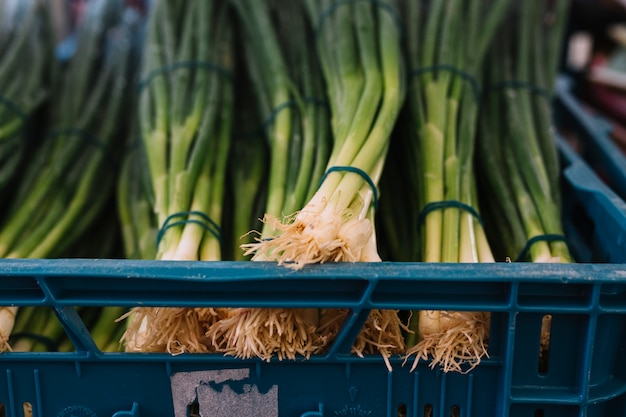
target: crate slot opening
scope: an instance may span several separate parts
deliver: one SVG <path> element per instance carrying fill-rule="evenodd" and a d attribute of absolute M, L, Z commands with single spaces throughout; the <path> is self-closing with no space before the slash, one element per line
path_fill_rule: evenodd
<path fill-rule="evenodd" d="M 534 413 L 534 417 L 543 417 L 545 416 L 544 411 L 544 409 L 536 409 Z"/>
<path fill-rule="evenodd" d="M 16 319 L 9 340 L 9 346 L 13 352 L 76 352 L 75 340 L 71 337 L 59 318 L 56 311 L 52 308 L 47 306 L 24 306 L 17 310 Z M 124 328 L 124 323 L 115 321 L 127 311 L 127 307 L 108 306 L 104 307 L 74 307 L 78 321 L 73 326 L 84 326 L 90 334 L 98 349 L 104 352 L 117 352 L 122 350 L 120 341 Z M 81 331 L 77 328 L 69 331 Z"/>
<path fill-rule="evenodd" d="M 405 403 L 402 403 L 398 405 L 397 412 L 397 417 L 407 417 L 407 407 Z"/>
<path fill-rule="evenodd" d="M 424 412 L 423 417 L 432 417 L 434 416 L 434 412 L 433 405 L 431 404 L 426 404 L 424 407 Z"/>
<path fill-rule="evenodd" d="M 539 352 L 538 371 L 540 375 L 545 375 L 548 371 L 549 367 L 550 353 L 550 342 L 551 336 L 552 316 L 549 314 L 547 314 L 542 317 L 542 321 L 539 348 Z"/>
<path fill-rule="evenodd" d="M 6 415 L 4 403 L 0 403 L 0 417 L 6 417 Z"/>

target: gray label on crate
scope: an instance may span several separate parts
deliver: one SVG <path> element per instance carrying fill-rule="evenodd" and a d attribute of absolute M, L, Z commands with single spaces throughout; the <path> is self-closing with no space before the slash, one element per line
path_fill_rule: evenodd
<path fill-rule="evenodd" d="M 175 417 L 188 417 L 193 410 L 203 417 L 246 417 L 254 415 L 273 417 L 278 417 L 278 386 L 274 385 L 268 391 L 259 392 L 257 386 L 248 382 L 250 370 L 245 368 L 243 369 L 231 369 L 185 372 L 174 373 L 171 378 L 171 386 Z"/>

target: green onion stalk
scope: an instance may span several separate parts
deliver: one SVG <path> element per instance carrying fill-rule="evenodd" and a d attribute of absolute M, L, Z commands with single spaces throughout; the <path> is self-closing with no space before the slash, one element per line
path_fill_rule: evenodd
<path fill-rule="evenodd" d="M 235 126 L 254 126 L 254 130 L 249 129 L 233 135 L 232 148 L 229 165 L 229 180 L 230 196 L 229 205 L 231 215 L 228 224 L 231 229 L 225 236 L 231 238 L 229 243 L 230 251 L 228 257 L 235 261 L 248 261 L 250 256 L 245 256 L 240 247 L 241 244 L 252 242 L 254 236 L 248 231 L 257 229 L 261 226 L 260 219 L 263 214 L 266 195 L 267 148 L 264 135 L 257 129 L 258 123 L 251 124 L 247 118 L 238 122 Z M 236 105 L 237 112 L 235 117 L 240 116 L 246 112 L 241 105 Z M 248 114 L 255 114 L 251 110 Z"/>
<path fill-rule="evenodd" d="M 312 42 L 310 35 L 304 28 L 306 24 L 304 12 L 299 2 L 280 0 L 261 2 L 254 0 L 233 0 L 233 4 L 241 27 L 243 58 L 251 88 L 251 94 L 267 145 L 266 175 L 265 215 L 278 219 L 291 218 L 313 193 L 323 175 L 330 152 L 330 124 L 327 100 L 320 68 L 313 48 L 307 48 Z M 257 357 L 268 361 L 273 357 L 284 359 L 294 359 L 298 356 L 307 357 L 319 351 L 323 341 L 316 333 L 319 313 L 316 309 L 276 308 L 235 308 L 230 310 L 228 318 L 219 321 L 206 332 L 220 352 L 239 357 Z M 272 238 L 276 232 L 274 225 L 264 221 L 258 234 L 261 240 Z M 250 241 L 252 236 L 249 219 L 245 214 L 241 221 L 248 225 L 242 236 Z M 243 176 L 248 169 L 235 166 Z M 270 260 L 258 255 L 253 261 Z M 263 158 L 266 153 L 261 151 L 255 157 Z M 249 147 L 248 152 L 258 149 L 258 142 L 256 147 Z M 242 201 L 234 201 L 235 205 L 241 207 Z M 244 258 L 251 255 L 242 252 Z M 261 168 L 251 164 L 257 171 Z"/>
<path fill-rule="evenodd" d="M 263 220 L 272 234 L 263 236 L 244 248 L 255 259 L 275 261 L 290 268 L 299 269 L 308 264 L 330 262 L 380 261 L 375 237 L 374 218 L 378 189 L 377 185 L 384 165 L 392 131 L 405 96 L 405 73 L 400 41 L 401 32 L 396 10 L 392 3 L 312 1 L 305 1 L 304 5 L 315 39 L 315 47 L 325 82 L 331 118 L 330 127 L 333 140 L 331 152 L 321 182 L 315 185 L 315 193 L 288 218 L 277 217 L 272 213 L 266 213 Z M 374 346 L 385 355 L 400 345 L 398 318 L 394 311 L 375 311 L 353 347 L 356 354 L 363 354 L 366 346 Z M 345 317 L 345 312 L 323 312 L 317 331 L 320 335 L 333 335 Z"/>
<path fill-rule="evenodd" d="M 9 200 L 19 178 L 17 174 L 25 163 L 27 149 L 34 137 L 43 105 L 50 97 L 50 90 L 58 69 L 53 57 L 52 32 L 48 6 L 44 2 L 32 0 L 19 1 L 11 0 L 1 0 L 0 5 L 0 196 L 4 202 Z"/>
<path fill-rule="evenodd" d="M 0 257 L 13 258 L 40 258 L 69 257 L 74 246 L 100 218 L 112 196 L 117 169 L 115 155 L 126 138 L 127 126 L 123 110 L 130 100 L 128 85 L 134 76 L 133 69 L 134 50 L 131 46 L 138 27 L 133 22 L 123 18 L 124 2 L 102 0 L 89 3 L 84 18 L 76 33 L 77 44 L 74 53 L 63 66 L 51 93 L 56 101 L 46 118 L 45 131 L 37 144 L 34 154 L 21 172 L 14 197 L 8 202 L 6 211 L 0 222 Z M 41 324 L 48 321 L 35 315 L 36 320 Z M 2 323 L 3 332 L 9 327 Z M 11 307 L 15 316 L 16 307 Z M 45 65 L 56 65 L 51 61 Z"/>
<path fill-rule="evenodd" d="M 499 254 L 500 258 L 516 261 L 563 263 L 574 262 L 564 236 L 561 213 L 559 165 L 552 116 L 552 104 L 559 57 L 562 49 L 563 33 L 570 5 L 570 0 L 558 0 L 553 2 L 521 2 L 511 9 L 508 22 L 500 34 L 501 41 L 493 46 L 489 56 L 486 77 L 491 86 L 484 98 L 484 111 L 481 117 L 481 131 L 478 146 L 479 173 L 482 187 L 482 203 L 494 221 L 486 226 L 493 245 L 504 249 Z M 551 317 L 547 316 L 543 319 L 540 343 L 542 356 L 549 348 Z"/>
<path fill-rule="evenodd" d="M 116 186 L 116 210 L 122 243 L 123 256 L 127 259 L 155 259 L 157 251 L 157 236 L 158 230 L 157 217 L 153 210 L 150 179 L 145 152 L 141 140 L 136 137 L 126 145 L 124 157 Z"/>
<path fill-rule="evenodd" d="M 152 209 L 158 225 L 156 259 L 171 261 L 222 261 L 221 228 L 227 168 L 233 118 L 233 37 L 231 11 L 227 2 L 202 0 L 184 1 L 157 0 L 152 3 L 149 11 L 139 85 L 138 120 L 149 173 Z M 127 314 L 127 328 L 122 340 L 127 351 L 164 351 L 174 354 L 186 352 L 206 352 L 214 350 L 203 334 L 220 315 L 220 310 L 211 308 L 184 308 L 136 307 Z"/>
<path fill-rule="evenodd" d="M 419 194 L 420 260 L 424 262 L 448 262 L 452 263 L 493 262 L 494 258 L 480 218 L 474 163 L 474 151 L 480 103 L 482 72 L 485 54 L 505 16 L 509 0 L 468 1 L 458 0 L 405 1 L 406 49 L 410 67 L 409 96 L 410 121 L 417 144 L 415 151 L 415 165 L 419 172 Z M 461 371 L 464 363 L 476 366 L 487 353 L 485 344 L 489 331 L 489 314 L 484 312 L 467 312 L 424 310 L 412 312 L 407 339 L 407 360 L 414 355 L 413 370 L 421 360 L 430 360 L 430 367 L 440 366 L 444 371 Z"/>

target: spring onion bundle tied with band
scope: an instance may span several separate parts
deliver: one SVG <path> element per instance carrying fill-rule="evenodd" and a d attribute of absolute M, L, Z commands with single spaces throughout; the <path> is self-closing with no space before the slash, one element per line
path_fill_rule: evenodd
<path fill-rule="evenodd" d="M 37 148 L 21 175 L 15 196 L 8 204 L 7 211 L 0 224 L 0 257 L 25 258 L 41 258 L 69 256 L 68 250 L 92 225 L 110 200 L 115 182 L 116 154 L 126 138 L 128 128 L 123 111 L 130 98 L 129 80 L 133 80 L 134 50 L 131 46 L 138 27 L 123 19 L 123 1 L 98 0 L 89 3 L 82 22 L 76 33 L 76 48 L 69 61 L 65 63 L 53 93 L 56 101 L 47 119 L 45 134 L 37 142 Z M 6 330 L 7 326 L 2 322 L 1 327 Z"/>
<path fill-rule="evenodd" d="M 159 225 L 156 259 L 161 260 L 192 260 L 215 261 L 222 259 L 221 224 L 227 162 L 230 144 L 233 115 L 232 54 L 232 27 L 228 2 L 203 0 L 183 1 L 158 0 L 151 3 L 139 87 L 138 118 L 150 176 L 153 209 Z M 134 308 L 129 315 L 128 327 L 123 339 L 128 351 L 166 351 L 173 354 L 185 352 L 204 352 L 212 350 L 203 333 L 218 317 L 221 311 L 210 308 Z"/>
<path fill-rule="evenodd" d="M 290 216 L 284 217 L 279 213 L 265 212 L 263 233 L 257 241 L 243 246 L 247 253 L 253 255 L 253 259 L 276 261 L 280 264 L 297 269 L 313 263 L 336 262 L 380 261 L 375 241 L 374 215 L 378 200 L 377 183 L 384 165 L 390 137 L 405 96 L 404 65 L 400 43 L 401 32 L 397 11 L 390 2 L 305 1 L 304 6 L 313 31 L 315 47 L 322 70 L 331 117 L 332 150 L 323 176 L 315 188 L 315 193 Z M 375 312 L 369 323 L 374 339 L 360 339 L 354 348 L 357 353 L 363 353 L 366 344 L 385 352 L 403 346 L 396 312 Z M 332 335 L 341 324 L 346 314 L 322 313 L 317 332 L 323 335 Z"/>
<path fill-rule="evenodd" d="M 551 107 L 563 36 L 570 0 L 558 0 L 550 2 L 528 1 L 516 3 L 510 10 L 509 20 L 499 33 L 500 41 L 491 48 L 486 66 L 484 103 L 477 149 L 483 210 L 490 214 L 486 230 L 495 247 L 502 248 L 496 255 L 501 259 L 509 258 L 514 261 L 568 263 L 573 261 L 563 233 L 560 200 L 559 168 Z M 544 316 L 540 343 L 542 356 L 549 350 L 551 316 Z"/>
<path fill-rule="evenodd" d="M 57 67 L 54 61 L 50 21 L 46 4 L 36 0 L 0 0 L 0 197 L 10 199 L 8 186 L 13 183 L 31 136 L 35 133 L 32 117 L 50 95 L 51 84 Z"/>
<path fill-rule="evenodd" d="M 315 193 L 295 216 L 284 220 L 267 212 L 265 220 L 277 232 L 272 236 L 267 236 L 244 248 L 255 257 L 275 261 L 293 268 L 300 268 L 307 264 L 322 262 L 380 260 L 377 252 L 372 219 L 378 196 L 376 184 L 383 167 L 391 133 L 404 98 L 404 85 L 403 60 L 400 48 L 400 28 L 393 9 L 369 2 L 306 2 L 308 13 L 315 29 L 316 45 L 326 84 L 331 114 L 331 126 L 333 138 L 332 151 L 325 174 Z"/>
<path fill-rule="evenodd" d="M 247 75 L 253 87 L 249 96 L 256 104 L 257 113 L 262 121 L 263 133 L 267 141 L 268 156 L 267 163 L 268 168 L 265 213 L 279 219 L 290 216 L 307 202 L 318 185 L 330 153 L 329 116 L 321 72 L 313 48 L 306 48 L 313 43 L 305 29 L 305 17 L 300 3 L 286 0 L 259 1 L 255 0 L 234 0 L 233 4 L 241 26 L 242 48 Z M 227 318 L 222 318 L 206 332 L 220 352 L 244 358 L 258 357 L 268 361 L 273 357 L 280 359 L 295 359 L 297 355 L 308 357 L 320 349 L 319 337 L 315 334 L 319 312 L 315 309 L 235 308 L 230 310 Z M 273 224 L 266 222 L 260 233 L 262 239 L 271 238 L 275 232 Z M 253 261 L 267 260 L 262 256 L 256 256 Z"/>
<path fill-rule="evenodd" d="M 481 118 L 481 130 L 478 142 L 478 152 L 481 180 L 485 190 L 483 201 L 485 210 L 491 213 L 491 240 L 500 242 L 498 247 L 505 248 L 497 254 L 502 259 L 507 257 L 515 261 L 550 262 L 572 262 L 563 236 L 560 205 L 559 171 L 551 108 L 563 28 L 566 21 L 569 0 L 559 0 L 552 2 L 523 2 L 511 8 L 510 19 L 499 33 L 500 42 L 494 44 L 490 52 L 485 77 L 484 111 Z"/>
<path fill-rule="evenodd" d="M 421 233 L 421 260 L 425 262 L 493 262 L 494 258 L 485 234 L 478 210 L 473 158 L 480 102 L 481 72 L 485 54 L 506 12 L 509 0 L 468 1 L 460 0 L 405 1 L 406 49 L 410 66 L 409 97 L 410 119 L 417 141 L 415 162 L 419 173 L 419 225 Z M 440 366 L 444 371 L 461 370 L 461 364 L 468 362 L 475 366 L 487 352 L 484 343 L 489 334 L 489 315 L 483 312 L 419 311 L 412 314 L 410 326 L 413 331 L 407 338 L 407 358 L 414 356 L 413 368 L 421 359 L 430 360 L 430 367 Z"/>

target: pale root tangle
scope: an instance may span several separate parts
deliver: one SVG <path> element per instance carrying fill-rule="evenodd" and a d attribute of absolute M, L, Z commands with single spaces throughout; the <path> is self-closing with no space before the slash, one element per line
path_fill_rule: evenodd
<path fill-rule="evenodd" d="M 355 262 L 360 261 L 373 233 L 372 225 L 368 219 L 361 219 L 351 218 L 346 220 L 341 216 L 335 216 L 330 219 L 322 213 L 317 215 L 300 212 L 298 216 L 287 218 L 284 223 L 277 218 L 268 214 L 264 216 L 263 222 L 270 225 L 279 235 L 269 238 L 258 238 L 256 242 L 242 245 L 246 256 L 253 255 L 251 260 L 275 261 L 279 264 L 295 269 L 301 269 L 307 264 L 334 262 Z"/>
<path fill-rule="evenodd" d="M 405 351 L 404 337 L 402 333 L 402 329 L 408 330 L 399 318 L 397 310 L 381 310 L 377 309 L 371 311 L 363 327 L 359 333 L 350 351 L 360 357 L 362 357 L 367 354 L 381 354 L 389 371 L 393 370 L 392 369 L 389 359 L 393 354 L 400 354 Z M 346 320 L 350 311 L 347 309 L 325 309 L 323 311 L 318 332 L 323 339 L 327 341 L 334 340 L 341 327 Z"/>
<path fill-rule="evenodd" d="M 167 352 L 173 355 L 185 353 L 204 353 L 214 351 L 209 339 L 202 337 L 207 329 L 221 317 L 226 315 L 225 309 L 200 308 L 148 307 L 142 307 L 133 309 L 118 320 L 129 319 L 128 327 L 121 339 L 126 351 L 155 352 Z"/>
<path fill-rule="evenodd" d="M 470 371 L 480 363 L 482 357 L 488 357 L 487 347 L 486 343 L 489 337 L 490 319 L 489 313 L 483 312 L 457 312 L 441 311 L 441 328 L 437 331 L 420 334 L 420 341 L 414 346 L 407 350 L 405 362 L 414 354 L 415 358 L 411 370 L 416 368 L 420 360 L 430 360 L 429 368 L 434 369 L 437 365 L 445 372 L 455 371 L 462 373 L 466 373 Z M 463 365 L 469 365 L 468 369 L 463 369 Z"/>
<path fill-rule="evenodd" d="M 297 355 L 308 358 L 322 349 L 324 342 L 316 336 L 316 324 L 303 309 L 265 308 L 237 308 L 229 310 L 229 316 L 221 319 L 208 328 L 205 334 L 211 341 L 217 352 L 241 358 L 250 358 L 257 357 L 267 361 L 276 356 L 279 360 L 288 359 L 296 359 Z"/>
<path fill-rule="evenodd" d="M 0 353 L 7 351 L 13 351 L 9 343 L 9 339 L 13 330 L 15 324 L 15 320 L 18 310 L 18 308 L 14 306 L 0 306 Z"/>

